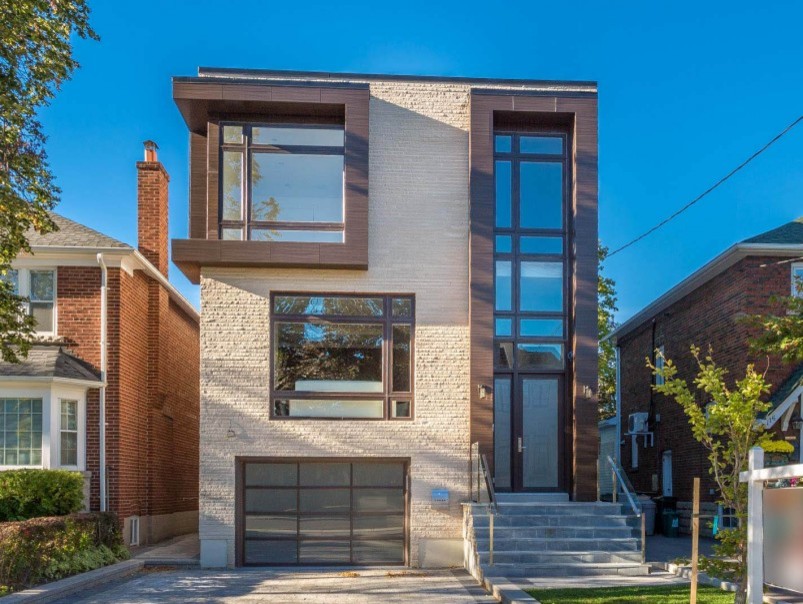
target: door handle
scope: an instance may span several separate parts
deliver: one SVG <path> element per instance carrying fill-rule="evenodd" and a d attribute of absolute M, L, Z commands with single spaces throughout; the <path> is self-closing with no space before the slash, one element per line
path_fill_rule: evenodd
<path fill-rule="evenodd" d="M 523 445 L 523 439 L 522 437 L 518 437 L 517 441 L 518 445 L 518 453 L 522 453 L 525 448 L 527 447 Z"/>

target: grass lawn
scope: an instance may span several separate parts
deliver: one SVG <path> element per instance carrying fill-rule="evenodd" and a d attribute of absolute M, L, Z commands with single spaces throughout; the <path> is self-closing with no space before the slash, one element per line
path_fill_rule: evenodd
<path fill-rule="evenodd" d="M 633 603 L 656 604 L 688 604 L 690 585 L 672 585 L 668 586 L 618 587 L 579 589 L 526 590 L 543 604 L 626 604 Z M 733 604 L 735 594 L 711 587 L 698 586 L 698 604 Z"/>

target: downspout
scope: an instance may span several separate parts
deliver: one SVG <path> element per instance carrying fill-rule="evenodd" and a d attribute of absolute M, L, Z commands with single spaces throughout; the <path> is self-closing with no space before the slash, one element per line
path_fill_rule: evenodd
<path fill-rule="evenodd" d="M 621 430 L 622 426 L 621 375 L 621 365 L 620 348 L 617 344 L 615 348 L 615 393 L 616 415 L 616 446 L 614 450 L 615 460 L 619 465 L 621 461 Z"/>
<path fill-rule="evenodd" d="M 102 383 L 99 393 L 99 465 L 100 509 L 101 513 L 107 511 L 106 465 L 106 441 L 105 437 L 106 427 L 106 407 L 107 353 L 107 308 L 108 304 L 107 283 L 107 268 L 102 253 L 97 253 L 97 260 L 101 270 L 100 332 L 100 366 Z"/>

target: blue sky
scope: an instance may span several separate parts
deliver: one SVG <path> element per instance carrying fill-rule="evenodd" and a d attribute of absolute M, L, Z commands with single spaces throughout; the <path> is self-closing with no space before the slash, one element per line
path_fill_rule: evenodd
<path fill-rule="evenodd" d="M 171 175 L 170 237 L 187 236 L 187 132 L 171 97 L 171 75 L 194 75 L 198 65 L 210 66 L 470 76 L 597 80 L 600 92 L 600 232 L 603 242 L 614 249 L 687 202 L 735 166 L 803 112 L 803 3 L 791 1 L 760 3 L 742 1 L 474 2 L 251 2 L 169 1 L 147 4 L 91 0 L 93 25 L 103 39 L 98 43 L 78 41 L 76 51 L 82 67 L 43 113 L 51 163 L 63 192 L 59 212 L 130 243 L 136 242 L 136 161 L 141 158 L 143 139 L 157 140 L 161 158 Z M 803 215 L 803 123 L 748 168 L 660 232 L 608 261 L 607 273 L 618 281 L 620 300 L 619 320 L 623 320 L 734 242 Z M 196 305 L 198 292 L 173 265 L 170 277 Z"/>

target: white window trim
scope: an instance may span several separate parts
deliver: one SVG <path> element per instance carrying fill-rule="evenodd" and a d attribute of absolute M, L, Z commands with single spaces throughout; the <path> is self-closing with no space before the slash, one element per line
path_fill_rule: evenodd
<path fill-rule="evenodd" d="M 17 279 L 18 295 L 29 300 L 26 306 L 26 311 L 29 315 L 31 311 L 30 300 L 30 275 L 31 271 L 49 271 L 53 273 L 53 329 L 47 331 L 39 330 L 37 327 L 36 334 L 43 336 L 56 336 L 58 332 L 58 271 L 56 267 L 50 266 L 39 266 L 28 268 L 23 268 L 12 265 L 12 270 L 16 271 L 17 275 Z"/>
<path fill-rule="evenodd" d="M 0 471 L 31 468 L 38 469 L 63 469 L 82 472 L 86 470 L 86 395 L 87 387 L 60 383 L 54 383 L 39 385 L 28 382 L 17 382 L 13 384 L 0 383 L 0 398 L 42 398 L 42 463 L 38 465 L 0 465 Z M 60 438 L 61 434 L 60 405 L 62 399 L 78 401 L 78 466 L 60 466 Z"/>
<path fill-rule="evenodd" d="M 790 294 L 793 296 L 803 296 L 803 292 L 798 292 L 796 288 L 796 278 L 795 280 L 796 271 L 803 273 L 803 262 L 797 262 L 791 264 L 790 275 Z"/>

